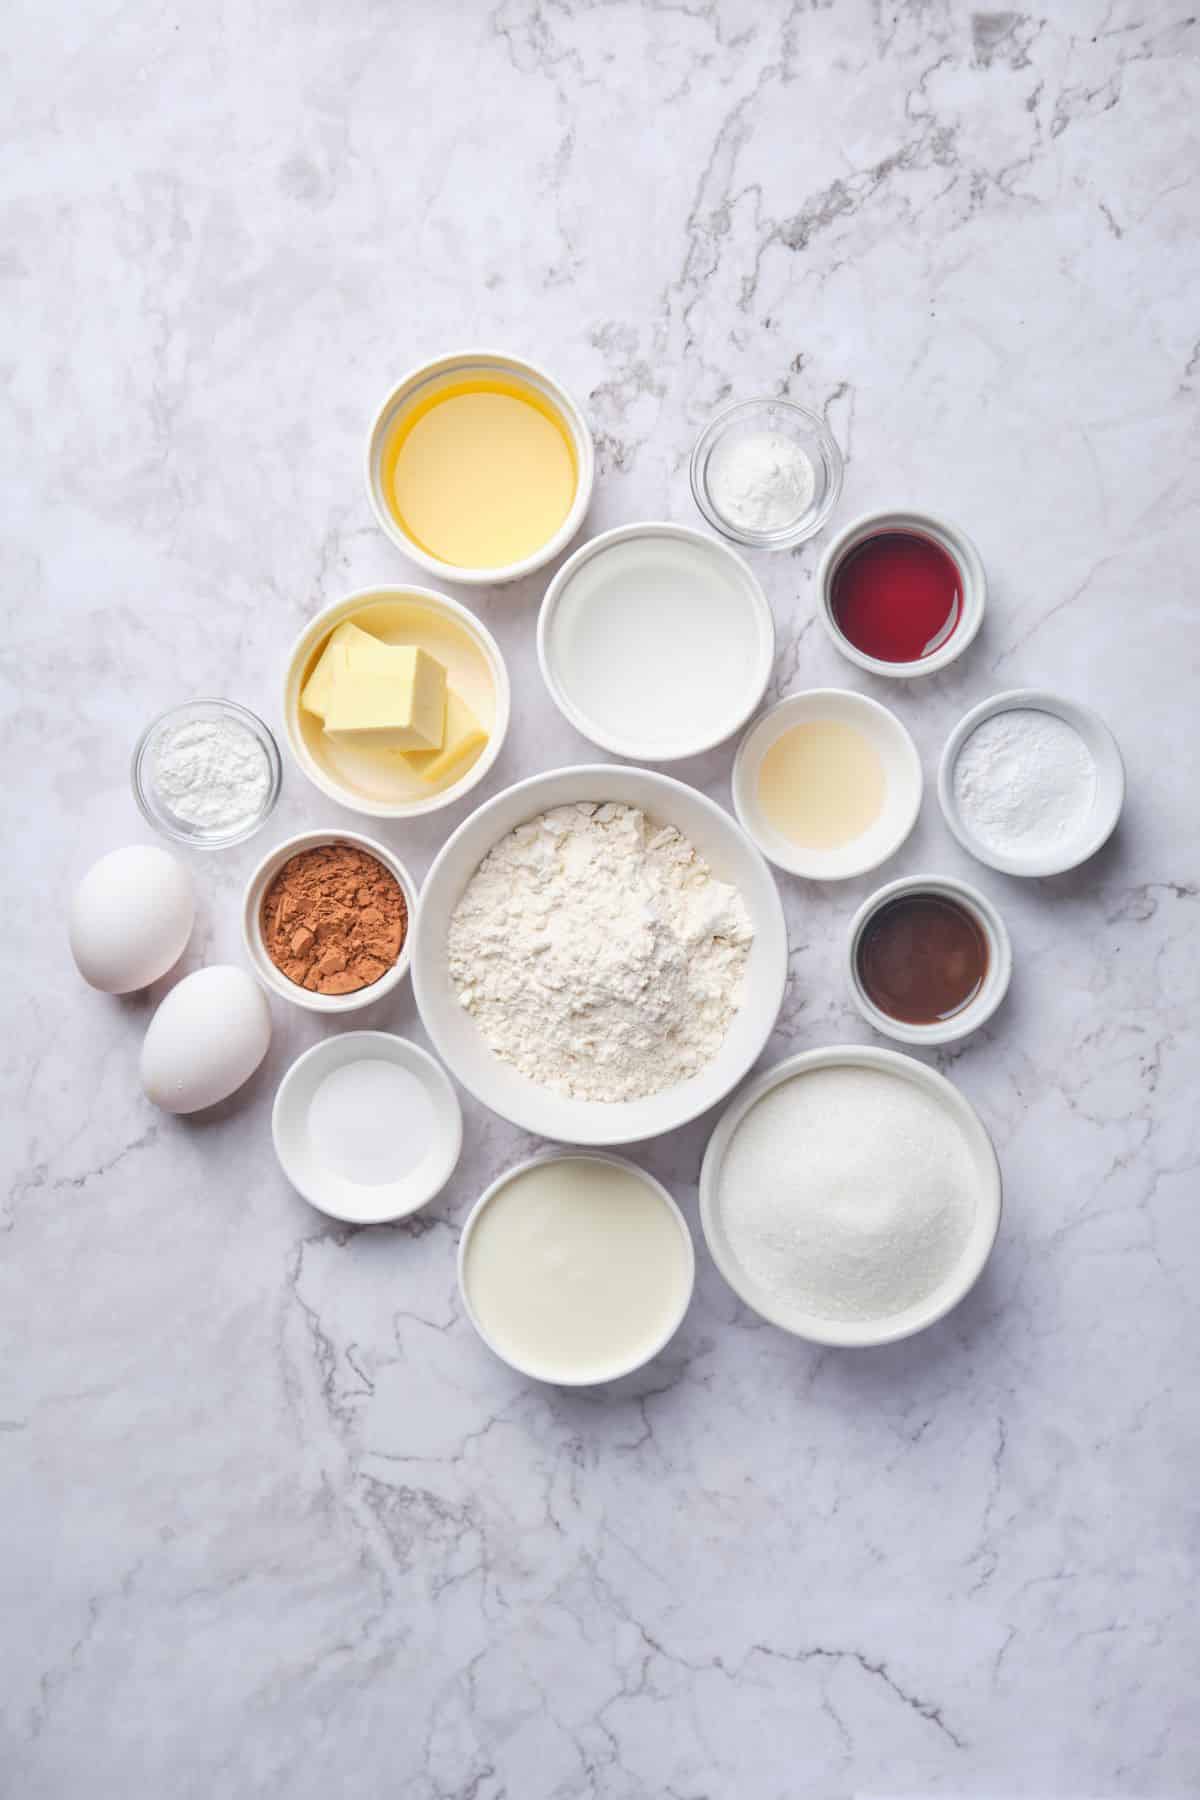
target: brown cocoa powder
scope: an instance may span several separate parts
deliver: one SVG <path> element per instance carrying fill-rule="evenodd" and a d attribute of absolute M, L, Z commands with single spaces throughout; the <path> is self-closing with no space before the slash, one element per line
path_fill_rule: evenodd
<path fill-rule="evenodd" d="M 264 944 L 273 963 L 288 979 L 308 990 L 332 996 L 355 992 L 378 981 L 396 963 L 408 931 L 408 913 L 403 890 L 389 870 L 375 857 L 349 844 L 332 844 L 297 853 L 279 870 L 264 894 L 260 916 Z"/>

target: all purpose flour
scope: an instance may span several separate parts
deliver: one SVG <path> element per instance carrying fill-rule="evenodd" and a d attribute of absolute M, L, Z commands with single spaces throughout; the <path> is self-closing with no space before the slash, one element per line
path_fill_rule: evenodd
<path fill-rule="evenodd" d="M 738 890 L 717 880 L 689 842 L 675 828 L 654 826 L 636 807 L 597 803 L 559 807 L 521 826 L 496 845 L 476 871 L 451 919 L 448 935 L 449 969 L 461 1000 L 494 1053 L 543 1086 L 574 1098 L 615 1102 L 643 1098 L 687 1079 L 715 1057 L 741 1000 L 745 966 L 754 932 Z"/>

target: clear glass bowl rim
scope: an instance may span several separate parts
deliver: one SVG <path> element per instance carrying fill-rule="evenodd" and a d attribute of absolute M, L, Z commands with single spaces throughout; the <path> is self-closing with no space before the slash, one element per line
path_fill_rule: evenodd
<path fill-rule="evenodd" d="M 230 848 L 246 841 L 262 828 L 277 803 L 282 786 L 282 759 L 275 736 L 261 717 L 240 703 L 218 696 L 202 695 L 169 707 L 151 719 L 139 736 L 131 757 L 130 772 L 134 798 L 143 816 L 153 829 L 175 842 L 198 849 Z M 246 726 L 262 746 L 270 773 L 269 790 L 261 810 L 250 823 L 232 832 L 207 833 L 182 829 L 172 823 L 165 807 L 157 808 L 152 802 L 149 782 L 143 776 L 147 753 L 155 736 L 168 721 L 199 707 L 215 708 Z"/>
<path fill-rule="evenodd" d="M 808 540 L 824 528 L 840 497 L 844 476 L 844 459 L 839 445 L 824 418 L 785 396 L 767 396 L 735 401 L 713 416 L 699 434 L 691 456 L 689 471 L 693 499 L 705 520 L 726 539 L 750 547 L 773 549 L 791 548 Z M 797 527 L 795 523 L 772 531 L 753 531 L 737 526 L 719 511 L 709 494 L 704 472 L 715 446 L 735 422 L 768 407 L 803 421 L 818 439 L 831 474 L 826 493 L 814 516 Z"/>

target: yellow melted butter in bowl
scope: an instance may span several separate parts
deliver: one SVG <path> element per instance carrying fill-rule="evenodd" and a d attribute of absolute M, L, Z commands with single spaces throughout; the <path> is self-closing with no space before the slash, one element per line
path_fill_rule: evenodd
<path fill-rule="evenodd" d="M 557 410 L 530 386 L 514 378 L 481 374 L 442 384 L 401 412 L 383 448 L 381 475 L 385 500 L 402 531 L 426 554 L 452 566 L 468 569 L 504 568 L 532 556 L 556 534 L 568 516 L 578 488 L 579 470 L 569 430 Z"/>

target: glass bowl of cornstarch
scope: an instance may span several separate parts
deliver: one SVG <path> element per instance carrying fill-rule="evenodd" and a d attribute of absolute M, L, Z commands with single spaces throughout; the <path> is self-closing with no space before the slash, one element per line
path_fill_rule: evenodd
<path fill-rule="evenodd" d="M 271 731 L 255 713 L 233 701 L 204 697 L 173 708 L 150 721 L 132 753 L 131 778 L 135 799 L 147 822 L 171 840 L 203 849 L 227 848 L 247 840 L 263 826 L 279 796 L 282 774 L 279 750 Z"/>
<path fill-rule="evenodd" d="M 792 401 L 771 397 L 738 402 L 718 414 L 703 431 L 692 454 L 690 473 L 693 498 L 708 524 L 729 540 L 751 548 L 785 551 L 807 540 L 823 529 L 841 494 L 844 458 L 824 419 Z"/>

